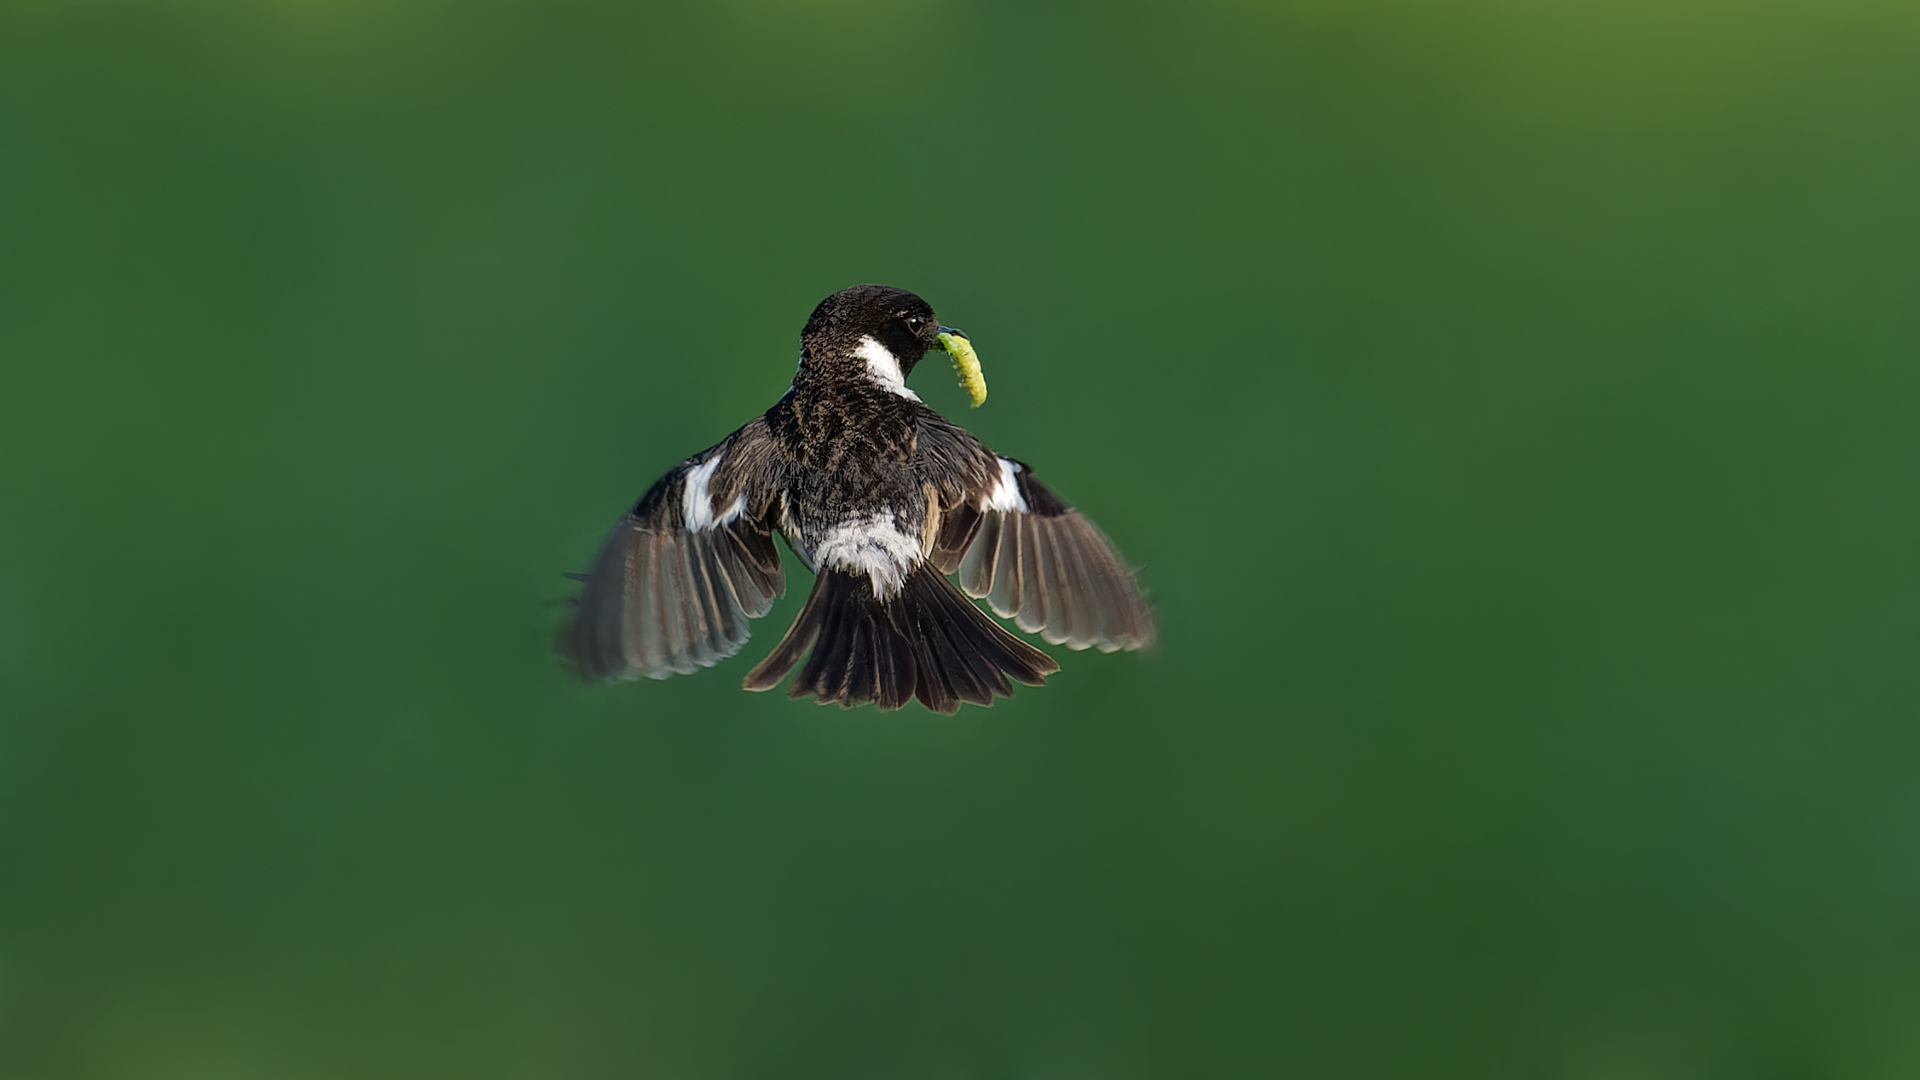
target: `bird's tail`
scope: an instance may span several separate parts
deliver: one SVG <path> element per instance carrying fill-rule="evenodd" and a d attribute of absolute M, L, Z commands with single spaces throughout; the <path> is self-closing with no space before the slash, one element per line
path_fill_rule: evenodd
<path fill-rule="evenodd" d="M 819 573 L 802 612 L 770 655 L 745 677 L 745 689 L 758 691 L 772 688 L 790 671 L 810 644 L 813 649 L 790 688 L 790 697 L 815 696 L 822 705 L 833 701 L 844 708 L 875 701 L 881 709 L 899 708 L 916 696 L 928 709 L 949 714 L 957 711 L 961 701 L 990 706 L 995 695 L 1012 695 L 1011 680 L 1038 686 L 1059 667 L 1048 655 L 1012 635 L 979 609 L 930 564 L 922 563 L 911 572 L 898 593 L 884 600 L 875 596 L 868 578 L 826 568 Z"/>

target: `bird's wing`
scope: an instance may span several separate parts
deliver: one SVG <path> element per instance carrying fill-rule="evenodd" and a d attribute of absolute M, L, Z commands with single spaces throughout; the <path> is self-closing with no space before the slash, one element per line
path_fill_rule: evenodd
<path fill-rule="evenodd" d="M 736 653 L 749 638 L 748 620 L 765 614 L 784 590 L 784 577 L 770 525 L 777 493 L 774 442 L 758 418 L 716 446 L 681 463 L 653 485 L 609 535 L 583 582 L 574 619 L 559 641 L 560 651 L 586 675 L 608 678 L 664 677 L 709 666 Z"/>
<path fill-rule="evenodd" d="M 993 453 L 967 432 L 930 412 L 921 424 L 917 461 L 921 476 L 940 512 L 929 557 L 945 573 L 957 573 L 960 586 L 969 596 L 987 598 L 993 610 L 1023 630 L 1077 650 L 1095 646 L 1106 652 L 1144 647 L 1154 640 L 1153 618 L 1132 574 L 1114 547 L 1092 522 L 1037 481 L 1025 464 Z"/>

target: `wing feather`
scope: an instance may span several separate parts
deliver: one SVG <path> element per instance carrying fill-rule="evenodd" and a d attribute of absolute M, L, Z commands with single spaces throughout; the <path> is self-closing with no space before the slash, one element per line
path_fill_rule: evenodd
<path fill-rule="evenodd" d="M 962 590 L 974 598 L 985 598 L 996 614 L 1013 620 L 1020 629 L 1073 649 L 1129 650 L 1151 645 L 1155 635 L 1151 613 L 1132 573 L 1111 543 L 1091 521 L 1037 481 L 1026 465 L 997 455 L 967 433 L 930 410 L 922 418 L 919 447 L 922 478 L 945 514 L 929 558 L 945 573 L 956 573 Z"/>
<path fill-rule="evenodd" d="M 582 583 L 573 620 L 560 637 L 559 651 L 585 675 L 603 678 L 662 677 L 710 666 L 738 652 L 750 635 L 749 620 L 764 615 L 784 590 L 784 577 L 770 522 L 775 495 L 771 440 L 762 421 L 757 419 L 718 445 L 681 463 L 653 485 L 609 535 Z"/>
<path fill-rule="evenodd" d="M 994 568 L 989 604 L 995 613 L 1004 618 L 1011 618 L 1020 611 L 1022 600 L 1020 545 L 1021 528 L 1018 518 L 1008 520 L 1009 515 L 995 514 L 999 521 L 998 544 L 994 553 Z"/>
<path fill-rule="evenodd" d="M 975 597 L 989 596 L 993 586 L 1002 525 L 999 514 L 981 515 L 978 531 L 965 549 L 959 567 L 959 581 L 964 591 Z"/>
<path fill-rule="evenodd" d="M 1047 553 L 1041 547 L 1040 526 L 1033 515 L 1021 515 L 1017 518 L 1020 532 L 1020 552 L 1021 607 L 1014 614 L 1016 625 L 1026 632 L 1037 633 L 1045 631 L 1048 625 L 1046 611 L 1048 591 L 1045 557 Z"/>

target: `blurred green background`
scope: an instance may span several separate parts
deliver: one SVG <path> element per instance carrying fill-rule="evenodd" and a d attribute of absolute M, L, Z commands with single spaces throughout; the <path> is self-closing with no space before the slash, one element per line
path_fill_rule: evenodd
<path fill-rule="evenodd" d="M 1086 1080 L 1165 1077 L 1890 1078 L 1920 1075 L 1920 9 L 1868 0 L 1513 0 L 1110 4 L 728 0 L 719 3 L 15 0 L 0 8 L 0 1077 L 56 1078 L 765 1078 Z M 663 470 L 765 408 L 787 387 L 802 321 L 822 295 L 863 280 L 915 288 L 978 343 L 995 396 L 974 413 L 936 357 L 914 379 L 922 394 L 1084 507 L 1144 569 L 1164 638 L 1150 655 L 1065 654 L 1052 685 L 958 717 L 827 710 L 737 688 L 805 594 L 804 572 L 740 659 L 667 683 L 577 686 L 549 653 L 563 598 L 613 518 Z"/>

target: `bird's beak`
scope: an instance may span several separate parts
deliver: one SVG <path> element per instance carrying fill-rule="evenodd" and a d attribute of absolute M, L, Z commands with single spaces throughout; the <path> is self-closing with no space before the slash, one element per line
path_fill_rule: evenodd
<path fill-rule="evenodd" d="M 950 355 L 961 380 L 961 384 L 970 394 L 973 407 L 979 407 L 987 398 L 987 389 L 982 369 L 976 354 L 963 331 L 941 325 L 936 340 Z"/>

